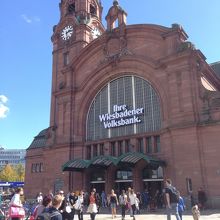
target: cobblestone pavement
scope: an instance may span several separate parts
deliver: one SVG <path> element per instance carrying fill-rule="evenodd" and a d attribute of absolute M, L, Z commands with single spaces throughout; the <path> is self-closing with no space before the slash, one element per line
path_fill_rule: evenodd
<path fill-rule="evenodd" d="M 220 211 L 218 210 L 208 210 L 201 213 L 201 215 L 200 220 L 220 220 Z M 165 215 L 161 213 L 150 213 L 152 214 L 136 215 L 136 220 L 166 220 L 166 215 Z M 112 218 L 110 214 L 97 214 L 95 220 L 111 220 Z M 183 220 L 193 220 L 193 219 L 192 215 L 188 212 L 183 215 Z M 85 214 L 84 216 L 84 220 L 90 220 L 90 218 L 88 214 Z M 128 215 L 127 214 L 125 220 L 131 220 L 134 218 L 132 218 Z M 115 219 L 116 220 L 120 220 L 122 216 L 118 215 L 117 216 Z M 172 216 L 172 220 L 176 220 L 175 216 Z M 75 217 L 74 220 L 78 220 L 79 219 Z"/>

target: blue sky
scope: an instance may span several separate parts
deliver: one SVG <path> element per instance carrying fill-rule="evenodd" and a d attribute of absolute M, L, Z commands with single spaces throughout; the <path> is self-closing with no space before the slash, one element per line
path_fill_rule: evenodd
<path fill-rule="evenodd" d="M 27 0 L 11 1 L 5 0 L 1 0 L 0 39 L 0 102 L 0 145 L 6 148 L 27 148 L 30 144 L 35 136 L 43 129 L 49 126 L 50 99 L 51 89 L 52 55 L 52 45 L 50 40 L 53 26 L 58 23 L 59 17 L 59 9 L 58 5 L 61 0 L 39 0 L 35 1 Z M 193 42 L 197 48 L 201 50 L 207 58 L 208 63 L 216 62 L 220 60 L 220 15 L 219 11 L 220 5 L 220 0 L 187 0 L 183 1 L 171 0 L 139 0 L 135 1 L 129 0 L 121 0 L 120 4 L 128 14 L 128 24 L 139 24 L 144 23 L 157 24 L 169 27 L 174 23 L 178 23 L 182 25 L 184 29 L 189 36 L 189 41 Z M 103 19 L 107 11 L 112 4 L 112 0 L 102 0 L 104 8 Z"/>

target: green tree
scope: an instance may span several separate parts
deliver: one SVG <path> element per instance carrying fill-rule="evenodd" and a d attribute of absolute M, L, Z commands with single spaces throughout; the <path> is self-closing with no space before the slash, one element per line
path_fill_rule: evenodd
<path fill-rule="evenodd" d="M 18 181 L 22 181 L 20 182 L 24 181 L 25 174 L 25 170 L 24 165 L 20 164 L 19 164 L 15 166 L 14 165 L 14 169 L 17 177 L 16 180 Z"/>
<path fill-rule="evenodd" d="M 17 175 L 13 167 L 9 164 L 7 164 L 2 170 L 0 173 L 0 180 L 3 181 L 16 181 L 17 177 Z"/>

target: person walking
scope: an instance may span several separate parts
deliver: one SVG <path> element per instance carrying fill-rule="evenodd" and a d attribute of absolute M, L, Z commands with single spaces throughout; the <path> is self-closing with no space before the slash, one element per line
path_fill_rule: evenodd
<path fill-rule="evenodd" d="M 42 204 L 38 204 L 35 208 L 33 215 L 34 219 L 36 220 L 39 215 L 44 212 L 47 212 L 50 207 L 51 207 L 52 203 L 52 201 L 50 197 L 46 196 L 43 198 Z"/>
<path fill-rule="evenodd" d="M 42 192 L 38 192 L 40 193 L 38 194 L 36 200 L 38 204 L 42 204 L 43 199 L 43 195 Z"/>
<path fill-rule="evenodd" d="M 200 213 L 198 205 L 194 205 L 192 208 L 192 212 L 193 218 L 195 220 L 199 220 L 200 218 Z"/>
<path fill-rule="evenodd" d="M 181 220 L 182 220 L 182 216 L 184 209 L 185 211 L 185 205 L 184 200 L 181 196 L 179 191 L 178 194 L 179 198 L 178 207 L 178 212 Z"/>
<path fill-rule="evenodd" d="M 96 202 L 95 191 L 92 191 L 89 198 L 89 205 L 87 211 L 89 214 L 90 212 L 90 216 L 91 220 L 95 220 L 96 215 L 98 212 L 97 206 Z"/>
<path fill-rule="evenodd" d="M 60 214 L 61 212 L 62 218 L 64 220 L 72 220 L 71 213 L 70 215 L 71 211 L 70 213 L 71 210 L 68 210 L 67 207 L 68 206 L 67 203 L 65 195 L 63 190 L 60 190 L 59 193 L 60 197 L 61 195 L 62 201 L 61 206 L 59 208 Z"/>
<path fill-rule="evenodd" d="M 101 194 L 102 206 L 102 207 L 106 208 L 107 206 L 106 202 L 107 204 L 107 197 L 105 191 L 103 190 Z"/>
<path fill-rule="evenodd" d="M 78 215 L 78 220 L 83 220 L 83 207 L 84 199 L 83 195 L 84 197 L 84 192 L 81 190 L 77 199 L 75 203 L 75 209 Z"/>
<path fill-rule="evenodd" d="M 138 200 L 136 194 L 135 194 L 133 189 L 131 189 L 129 197 L 130 201 L 130 203 L 132 211 L 132 216 L 130 216 L 134 218 L 132 219 L 135 220 L 135 214 L 138 207 Z"/>
<path fill-rule="evenodd" d="M 110 204 L 112 215 L 112 219 L 115 218 L 116 218 L 116 210 L 118 203 L 117 195 L 115 193 L 113 189 L 111 190 L 110 199 Z"/>
<path fill-rule="evenodd" d="M 75 219 L 74 218 L 75 212 L 75 204 L 78 198 L 75 192 L 76 191 L 72 191 L 69 196 L 69 202 L 71 209 L 70 216 L 71 220 Z"/>
<path fill-rule="evenodd" d="M 119 197 L 119 203 L 121 207 L 122 219 L 123 220 L 125 219 L 125 215 L 126 209 L 128 203 L 127 196 L 124 189 L 123 191 L 122 189 L 122 192 L 120 196 Z"/>
<path fill-rule="evenodd" d="M 49 208 L 47 212 L 48 212 L 51 220 L 63 220 L 61 213 L 60 214 L 59 209 L 63 201 L 63 197 L 60 193 L 59 195 L 55 195 L 52 200 L 52 207 Z"/>
<path fill-rule="evenodd" d="M 15 193 L 12 198 L 9 205 L 10 209 L 9 207 L 9 216 L 11 220 L 17 220 L 21 219 L 25 216 L 25 212 L 22 204 L 21 197 L 22 195 L 23 197 L 23 188 L 19 187 L 15 190 Z"/>
<path fill-rule="evenodd" d="M 172 183 L 171 179 L 166 179 L 164 183 L 165 185 L 164 191 L 165 193 L 166 213 L 167 211 L 167 220 L 171 220 L 171 216 L 172 214 L 176 216 L 176 220 L 181 220 L 178 211 L 178 204 L 179 200 L 176 188 L 173 185 L 172 187 Z"/>

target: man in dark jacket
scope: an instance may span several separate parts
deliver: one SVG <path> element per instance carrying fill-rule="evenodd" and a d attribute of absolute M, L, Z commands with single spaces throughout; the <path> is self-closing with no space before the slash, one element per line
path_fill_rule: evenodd
<path fill-rule="evenodd" d="M 171 220 L 171 216 L 172 214 L 176 216 L 176 220 L 181 220 L 178 212 L 178 203 L 179 202 L 175 201 L 173 194 L 173 191 L 176 190 L 175 187 L 172 186 L 172 181 L 170 179 L 166 179 L 164 183 L 165 185 L 164 191 L 165 195 L 165 199 L 167 215 L 167 220 Z"/>
<path fill-rule="evenodd" d="M 52 201 L 52 207 L 49 208 L 48 212 L 50 215 L 50 219 L 53 220 L 62 220 L 62 216 L 58 210 L 60 208 L 62 201 L 62 197 L 59 195 L 55 195 Z"/>

